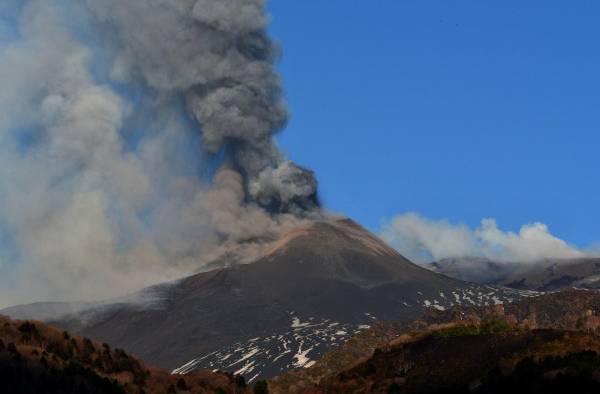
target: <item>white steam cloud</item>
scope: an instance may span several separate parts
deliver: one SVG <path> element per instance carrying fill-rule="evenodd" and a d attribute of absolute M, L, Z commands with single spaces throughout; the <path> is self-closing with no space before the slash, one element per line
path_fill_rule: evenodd
<path fill-rule="evenodd" d="M 547 226 L 542 223 L 525 224 L 520 229 L 518 233 L 501 230 L 494 219 L 483 219 L 479 227 L 473 229 L 463 224 L 454 224 L 446 220 L 432 220 L 421 216 L 415 213 L 409 213 L 397 216 L 383 225 L 381 236 L 407 258 L 419 263 L 425 263 L 450 258 L 475 257 L 484 258 L 500 262 L 517 262 L 526 263 L 535 262 L 545 259 L 576 258 L 585 257 L 586 253 L 551 234 Z"/>
<path fill-rule="evenodd" d="M 207 253 L 248 244 L 253 251 L 257 242 L 266 242 L 284 228 L 319 213 L 313 174 L 287 161 L 271 137 L 287 123 L 287 110 L 282 97 L 279 78 L 272 65 L 279 52 L 264 32 L 268 21 L 263 0 L 23 0 L 8 0 L 0 5 L 0 244 L 0 306 L 40 300 L 90 300 L 121 295 L 135 289 L 203 268 Z"/>

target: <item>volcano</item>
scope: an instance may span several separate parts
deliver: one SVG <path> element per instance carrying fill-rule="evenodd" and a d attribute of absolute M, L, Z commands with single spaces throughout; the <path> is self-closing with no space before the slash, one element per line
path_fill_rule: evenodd
<path fill-rule="evenodd" d="M 428 308 L 444 309 L 456 305 L 488 305 L 515 300 L 533 294 L 528 292 L 467 283 L 432 272 L 412 263 L 352 220 L 346 219 L 326 219 L 299 227 L 283 235 L 266 253 L 251 264 L 239 265 L 196 274 L 174 282 L 146 289 L 143 294 L 151 294 L 154 302 L 143 305 L 125 302 L 107 303 L 71 314 L 53 323 L 92 338 L 127 350 L 151 364 L 185 373 L 199 368 L 216 369 L 242 374 L 250 381 L 268 378 L 294 368 L 309 367 L 327 351 L 341 344 L 354 334 L 369 327 L 375 320 L 402 320 L 414 318 Z"/>

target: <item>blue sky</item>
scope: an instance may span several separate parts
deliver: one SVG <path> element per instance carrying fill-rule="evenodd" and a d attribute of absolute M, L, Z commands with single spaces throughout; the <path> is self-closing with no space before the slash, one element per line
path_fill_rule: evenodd
<path fill-rule="evenodd" d="M 274 20 L 270 31 L 283 47 L 283 58 L 280 65 L 293 115 L 289 128 L 278 139 L 292 158 L 318 172 L 323 200 L 329 209 L 347 214 L 375 230 L 382 220 L 410 210 L 435 219 L 444 218 L 474 227 L 485 217 L 495 217 L 501 228 L 516 231 L 522 224 L 538 221 L 546 223 L 555 235 L 581 247 L 600 240 L 600 209 L 597 203 L 600 136 L 600 54 L 598 47 L 600 36 L 600 3 L 592 1 L 467 2 L 382 0 L 374 2 L 271 0 L 269 7 Z"/>
<path fill-rule="evenodd" d="M 527 263 L 546 258 L 600 255 L 600 242 L 592 251 L 586 247 L 600 240 L 600 209 L 596 206 L 600 111 L 600 55 L 598 51 L 600 2 L 565 2 L 355 1 L 271 1 L 268 6 L 273 15 L 272 34 L 283 47 L 282 73 L 293 116 L 287 130 L 278 137 L 283 149 L 297 162 L 315 170 L 320 180 L 322 199 L 329 210 L 349 215 L 373 230 L 410 259 L 422 263 L 448 257 L 472 256 Z M 201 44 L 200 37 L 186 36 L 178 23 L 161 23 L 161 34 L 144 43 L 158 20 L 192 22 L 170 7 L 146 7 L 149 16 L 133 23 L 116 15 L 140 15 L 139 2 L 91 2 L 108 13 L 119 32 L 141 27 L 141 34 L 113 34 L 92 23 L 93 18 L 77 0 L 0 0 L 0 102 L 6 111 L 0 114 L 0 280 L 0 305 L 46 299 L 96 299 L 125 293 L 173 275 L 172 267 L 192 263 L 222 239 L 214 220 L 218 213 L 239 213 L 238 206 L 214 207 L 206 197 L 205 181 L 220 162 L 200 153 L 198 129 L 178 100 L 163 102 L 158 112 L 152 95 L 164 89 L 149 83 L 148 77 L 125 83 L 128 70 L 137 75 L 142 64 L 151 64 L 168 80 L 184 69 L 202 68 L 206 46 L 181 46 L 178 36 Z M 141 55 L 113 63 L 121 46 Z M 243 233 L 245 220 L 254 217 L 244 211 L 230 222 Z M 200 83 L 192 72 L 185 83 Z M 26 14 L 20 19 L 23 4 L 29 4 Z M 165 60 L 147 63 L 142 58 Z"/>

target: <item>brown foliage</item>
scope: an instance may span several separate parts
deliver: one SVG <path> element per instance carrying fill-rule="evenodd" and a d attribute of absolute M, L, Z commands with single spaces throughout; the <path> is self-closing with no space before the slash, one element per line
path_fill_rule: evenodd
<path fill-rule="evenodd" d="M 121 349 L 112 350 L 108 344 L 98 344 L 87 338 L 83 338 L 52 327 L 40 322 L 26 321 L 16 321 L 0 316 L 0 374 L 6 375 L 4 380 L 0 379 L 0 392 L 4 393 L 21 392 L 37 392 L 41 390 L 48 393 L 57 392 L 68 393 L 72 392 L 141 393 L 165 393 L 172 388 L 178 393 L 213 393 L 217 392 L 239 394 L 252 391 L 240 386 L 239 378 L 227 374 L 199 371 L 186 375 L 172 375 L 167 371 L 147 367 L 141 362 Z M 9 381 L 14 383 L 7 387 Z"/>

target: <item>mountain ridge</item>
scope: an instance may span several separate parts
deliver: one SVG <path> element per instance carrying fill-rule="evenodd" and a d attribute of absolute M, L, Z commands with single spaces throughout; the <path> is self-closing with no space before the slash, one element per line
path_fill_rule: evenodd
<path fill-rule="evenodd" d="M 465 257 L 445 259 L 422 266 L 434 271 L 460 280 L 464 280 L 476 283 L 497 285 L 521 289 L 539 291 L 552 291 L 575 287 L 593 289 L 600 289 L 600 258 L 592 257 L 585 257 L 569 259 L 547 259 L 528 263 L 495 261 L 484 258 Z"/>
<path fill-rule="evenodd" d="M 175 370 L 194 368 L 220 369 L 244 374 L 249 380 L 263 379 L 294 368 L 305 368 L 328 351 L 378 320 L 403 320 L 415 318 L 427 308 L 445 309 L 460 304 L 496 304 L 535 295 L 531 293 L 470 284 L 429 271 L 412 263 L 359 225 L 348 219 L 328 219 L 299 227 L 286 234 L 260 258 L 249 264 L 241 264 L 192 275 L 177 281 L 153 287 L 144 291 L 154 300 L 150 305 L 119 303 L 112 305 L 108 304 L 73 314 L 51 322 L 70 330 L 121 347 L 157 366 Z"/>

